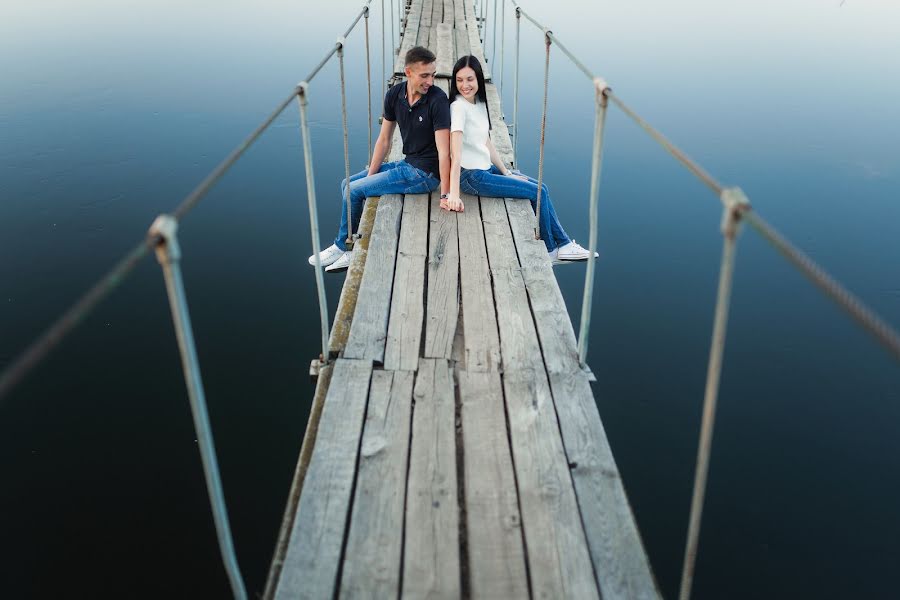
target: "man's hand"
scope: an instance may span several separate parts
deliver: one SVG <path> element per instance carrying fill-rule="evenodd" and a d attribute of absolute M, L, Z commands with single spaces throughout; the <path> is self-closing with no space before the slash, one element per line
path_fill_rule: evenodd
<path fill-rule="evenodd" d="M 457 196 L 451 196 L 446 199 L 441 199 L 440 203 L 440 207 L 446 210 L 458 212 L 464 212 L 464 204 L 461 199 Z"/>

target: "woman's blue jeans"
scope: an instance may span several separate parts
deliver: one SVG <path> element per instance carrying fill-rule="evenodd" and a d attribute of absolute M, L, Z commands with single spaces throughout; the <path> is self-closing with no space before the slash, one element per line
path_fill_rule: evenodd
<path fill-rule="evenodd" d="M 462 169 L 460 177 L 460 191 L 467 194 L 492 197 L 529 199 L 535 211 L 538 185 L 536 180 L 530 177 L 526 180 L 503 175 L 493 164 L 489 170 L 473 169 Z M 570 239 L 562 227 L 552 203 L 547 186 L 542 182 L 540 226 L 540 234 L 549 252 L 568 243 Z M 520 174 L 517 170 L 514 174 Z"/>
<path fill-rule="evenodd" d="M 434 176 L 403 161 L 383 163 L 377 173 L 369 177 L 367 169 L 350 176 L 349 197 L 352 211 L 352 230 L 357 231 L 365 198 L 381 196 L 387 194 L 421 194 L 428 193 L 438 187 L 440 182 Z M 346 250 L 345 242 L 348 232 L 347 212 L 348 192 L 347 178 L 341 182 L 342 205 L 340 229 L 333 243 L 342 250 Z"/>

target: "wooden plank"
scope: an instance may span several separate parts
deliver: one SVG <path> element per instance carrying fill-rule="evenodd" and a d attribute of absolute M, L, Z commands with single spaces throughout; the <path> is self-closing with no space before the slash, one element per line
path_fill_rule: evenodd
<path fill-rule="evenodd" d="M 383 195 L 377 209 L 364 273 L 360 284 L 356 309 L 344 353 L 345 358 L 368 359 L 383 364 L 384 353 L 391 299 L 393 278 L 402 206 L 401 195 Z"/>
<path fill-rule="evenodd" d="M 413 372 L 373 371 L 359 461 L 358 472 L 339 595 L 344 598 L 396 598 L 399 592 L 403 535 L 404 504 L 409 446 L 410 416 L 413 386 Z"/>
<path fill-rule="evenodd" d="M 395 125 L 390 148 L 386 161 L 389 162 L 396 162 L 404 159 L 402 136 L 401 135 L 399 126 Z"/>
<path fill-rule="evenodd" d="M 513 148 L 507 125 L 503 117 L 503 112 L 500 98 L 495 84 L 486 84 L 486 92 L 488 100 L 488 108 L 492 124 L 491 138 L 500 156 L 507 165 L 514 164 Z"/>
<path fill-rule="evenodd" d="M 491 78 L 491 73 L 484 55 L 481 43 L 480 35 L 474 13 L 474 10 L 470 12 L 467 6 L 466 24 L 471 54 L 478 58 L 483 68 L 485 79 L 489 81 Z"/>
<path fill-rule="evenodd" d="M 422 6 L 421 2 L 414 2 L 406 16 L 406 25 L 404 29 L 399 51 L 394 64 L 394 74 L 404 74 L 405 55 L 411 48 L 417 45 L 422 11 Z"/>
<path fill-rule="evenodd" d="M 466 210 L 457 215 L 459 243 L 460 285 L 464 332 L 466 369 L 470 371 L 499 371 L 501 366 L 500 345 L 483 229 L 481 219 L 478 198 L 463 194 L 462 199 Z"/>
<path fill-rule="evenodd" d="M 598 584 L 604 598 L 656 598 L 660 596 L 612 453 L 597 408 L 586 373 L 579 366 L 575 334 L 559 287 L 543 243 L 530 235 L 534 216 L 529 203 L 507 199 L 505 203 L 521 265 L 525 284 L 541 344 L 565 447 L 571 470 Z"/>
<path fill-rule="evenodd" d="M 503 381 L 509 419 L 512 446 L 533 591 L 535 597 L 564 597 L 597 598 L 598 591 L 569 468 L 559 431 L 559 427 L 522 276 L 518 264 L 503 199 L 482 198 L 481 204 L 487 248 L 493 278 L 504 370 Z"/>
<path fill-rule="evenodd" d="M 439 194 L 432 194 L 430 221 L 426 317 L 426 325 L 424 357 L 450 359 L 454 333 L 456 328 L 459 309 L 459 293 L 458 284 L 459 262 L 457 231 L 457 213 L 439 209 Z"/>
<path fill-rule="evenodd" d="M 337 359 L 323 409 L 314 449 L 306 475 L 293 525 L 288 548 L 275 595 L 277 599 L 316 598 L 333 597 L 351 499 L 351 495 L 372 367 L 371 362 Z"/>
<path fill-rule="evenodd" d="M 454 63 L 454 48 L 453 30 L 450 25 L 442 23 L 436 26 L 437 37 L 436 52 L 437 59 L 436 68 L 436 75 L 439 77 L 450 77 Z"/>
<path fill-rule="evenodd" d="M 470 54 L 468 35 L 464 25 L 462 28 L 458 28 L 454 30 L 456 41 L 456 58 L 457 60 L 462 57 Z"/>
<path fill-rule="evenodd" d="M 500 373 L 476 373 L 458 370 L 464 465 L 464 481 L 469 580 L 472 598 L 528 598 L 528 586 L 521 523 L 515 479 L 508 440 Z"/>
<path fill-rule="evenodd" d="M 414 389 L 414 402 L 405 527 L 405 542 L 402 591 L 403 597 L 424 598 L 460 598 L 459 518 L 457 501 L 455 419 L 455 398 L 451 372 L 447 361 L 422 359 L 420 363 Z"/>
<path fill-rule="evenodd" d="M 423 32 L 428 30 L 432 27 L 433 9 L 433 0 L 425 0 L 422 2 L 420 28 L 420 38 L 419 45 L 421 45 L 421 36 Z"/>
<path fill-rule="evenodd" d="M 432 27 L 436 27 L 438 25 L 442 23 L 443 15 L 443 0 L 433 0 L 432 5 L 433 5 L 432 20 Z M 432 38 L 432 44 L 435 45 L 435 38 Z"/>
<path fill-rule="evenodd" d="M 454 0 L 454 28 L 458 30 L 464 30 L 466 23 L 466 0 Z"/>
<path fill-rule="evenodd" d="M 430 198 L 427 194 L 406 195 L 404 199 L 393 291 L 384 362 L 384 369 L 415 371 L 418 365 L 424 317 L 424 302 L 425 266 L 428 248 L 427 239 Z"/>
<path fill-rule="evenodd" d="M 452 28 L 454 21 L 454 0 L 443 0 L 443 6 L 442 23 L 448 24 Z"/>
<path fill-rule="evenodd" d="M 331 329 L 329 341 L 329 354 L 333 357 L 337 356 L 344 350 L 349 334 L 357 302 L 358 292 L 366 262 L 369 244 L 379 198 L 367 198 L 364 207 L 358 228 L 361 238 L 355 243 L 350 265 L 345 277 L 339 302 Z"/>

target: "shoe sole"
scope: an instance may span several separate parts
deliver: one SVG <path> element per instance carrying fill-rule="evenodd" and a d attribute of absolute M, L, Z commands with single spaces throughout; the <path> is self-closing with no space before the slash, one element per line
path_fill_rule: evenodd
<path fill-rule="evenodd" d="M 349 267 L 349 265 L 346 266 L 334 268 L 326 268 L 325 271 L 327 273 L 338 273 L 346 271 Z"/>

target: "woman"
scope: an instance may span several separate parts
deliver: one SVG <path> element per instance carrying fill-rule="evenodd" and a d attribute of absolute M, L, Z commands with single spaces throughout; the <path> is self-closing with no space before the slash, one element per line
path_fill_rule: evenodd
<path fill-rule="evenodd" d="M 482 67 L 475 56 L 464 56 L 458 60 L 453 69 L 450 85 L 451 119 L 451 168 L 449 197 L 441 202 L 441 207 L 453 211 L 461 211 L 465 209 L 459 193 L 492 197 L 530 199 L 535 210 L 538 186 L 537 181 L 507 168 L 498 154 L 490 138 L 490 121 L 487 109 L 486 87 Z M 540 233 L 552 262 L 587 260 L 590 255 L 589 251 L 570 239 L 560 224 L 546 186 L 542 184 L 541 195 Z"/>

